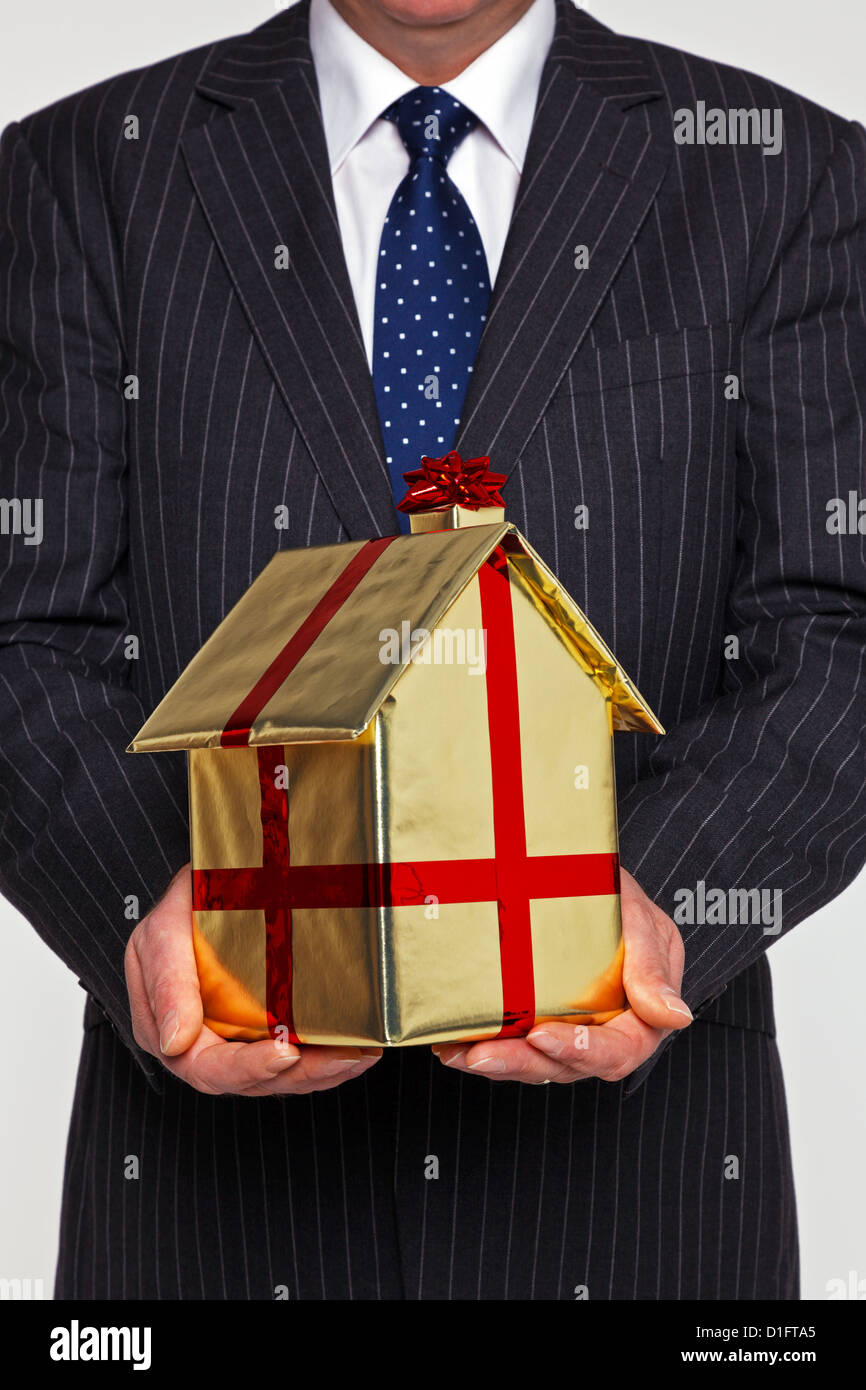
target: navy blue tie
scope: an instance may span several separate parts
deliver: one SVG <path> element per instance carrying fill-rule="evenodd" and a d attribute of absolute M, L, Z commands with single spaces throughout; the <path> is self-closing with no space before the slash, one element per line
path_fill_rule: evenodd
<path fill-rule="evenodd" d="M 440 88 L 418 86 L 382 113 L 396 124 L 411 159 L 409 170 L 394 194 L 383 226 L 377 270 L 373 349 L 373 379 L 390 477 L 396 501 L 406 494 L 403 472 L 419 467 L 421 455 L 440 456 L 452 449 L 490 298 L 489 273 L 479 231 L 465 201 L 445 170 L 454 149 L 478 121 L 472 112 Z M 401 528 L 408 530 L 408 519 L 401 515 Z"/>

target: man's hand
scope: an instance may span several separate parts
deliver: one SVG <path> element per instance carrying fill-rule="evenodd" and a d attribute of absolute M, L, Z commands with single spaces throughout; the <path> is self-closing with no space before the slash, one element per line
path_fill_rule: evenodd
<path fill-rule="evenodd" d="M 172 880 L 165 894 L 134 930 L 126 947 L 125 968 L 134 1035 L 138 1045 L 159 1059 L 170 1072 L 207 1095 L 227 1093 L 249 1096 L 300 1094 L 329 1089 L 365 1072 L 381 1055 L 381 1048 L 298 1046 L 278 1041 L 232 1042 L 223 1039 L 203 1024 L 203 1012 L 192 942 L 191 866 L 185 865 Z"/>
<path fill-rule="evenodd" d="M 594 1026 L 548 1023 L 536 1027 L 524 1038 L 482 1041 L 474 1044 L 439 1044 L 433 1049 L 445 1065 L 498 1080 L 516 1080 L 531 1084 L 552 1082 L 568 1083 L 591 1077 L 617 1082 L 639 1068 L 672 1030 L 684 1029 L 692 1020 L 692 1014 L 679 995 L 685 955 L 680 934 L 673 920 L 650 900 L 630 874 L 621 870 L 621 898 L 624 948 L 624 985 L 630 1008 L 605 1024 Z"/>

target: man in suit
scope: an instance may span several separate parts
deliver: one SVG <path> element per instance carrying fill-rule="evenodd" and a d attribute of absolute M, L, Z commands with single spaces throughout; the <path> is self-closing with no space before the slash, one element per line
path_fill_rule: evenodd
<path fill-rule="evenodd" d="M 563 0 L 303 0 L 254 31 L 105 82 L 8 127 L 1 146 L 3 493 L 43 502 L 43 542 L 12 534 L 0 606 L 2 889 L 78 975 L 87 992 L 84 1041 L 67 1155 L 57 1296 L 74 1298 L 531 1299 L 797 1298 L 796 1215 L 766 947 L 850 883 L 864 860 L 862 668 L 866 622 L 862 537 L 832 507 L 861 491 L 866 344 L 862 286 L 865 132 L 767 81 L 647 42 L 619 37 Z M 508 511 L 610 643 L 669 731 L 616 745 L 628 1012 L 583 1040 L 559 1024 L 522 1039 L 394 1052 L 224 1043 L 202 1027 L 192 952 L 184 760 L 123 756 L 139 725 L 275 549 L 395 532 L 394 490 L 423 450 L 486 454 L 508 478 Z M 452 409 L 427 420 L 412 357 L 433 362 Z"/>

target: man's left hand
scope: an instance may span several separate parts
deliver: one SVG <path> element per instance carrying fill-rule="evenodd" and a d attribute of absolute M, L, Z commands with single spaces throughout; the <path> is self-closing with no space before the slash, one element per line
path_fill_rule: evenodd
<path fill-rule="evenodd" d="M 483 1040 L 477 1043 L 437 1044 L 433 1049 L 443 1063 L 455 1070 L 471 1072 L 499 1081 L 511 1080 L 532 1084 L 548 1082 L 568 1083 L 591 1077 L 618 1082 L 640 1067 L 672 1031 L 687 1028 L 693 1016 L 680 996 L 684 958 L 683 942 L 676 924 L 663 910 L 656 906 L 630 874 L 621 869 L 621 901 L 624 950 L 623 978 L 629 1008 L 605 1024 L 588 1026 L 546 1022 L 533 1028 L 525 1038 Z"/>

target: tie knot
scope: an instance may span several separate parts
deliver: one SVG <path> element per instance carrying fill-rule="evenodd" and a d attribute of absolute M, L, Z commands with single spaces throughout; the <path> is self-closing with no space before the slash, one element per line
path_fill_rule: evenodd
<path fill-rule="evenodd" d="M 441 160 L 445 165 L 461 141 L 477 123 L 477 117 L 463 104 L 439 87 L 418 86 L 395 102 L 383 113 L 384 117 L 394 122 L 409 153 L 414 157 L 424 155 Z"/>

